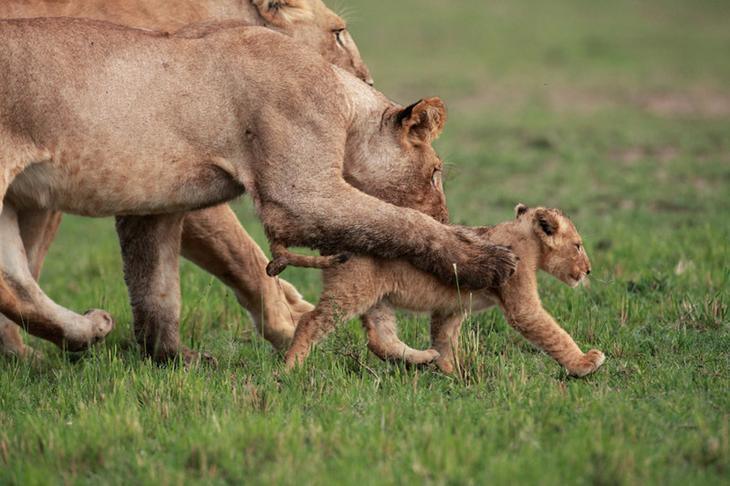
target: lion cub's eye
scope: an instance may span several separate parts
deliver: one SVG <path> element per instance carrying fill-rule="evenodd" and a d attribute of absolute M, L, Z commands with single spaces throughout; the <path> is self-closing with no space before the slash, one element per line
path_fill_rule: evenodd
<path fill-rule="evenodd" d="M 582 245 L 580 243 L 576 243 L 575 246 L 578 252 L 580 252 L 582 249 Z"/>
<path fill-rule="evenodd" d="M 341 29 L 334 29 L 333 32 L 336 38 L 337 43 L 341 46 L 344 47 L 343 34 L 345 30 L 344 28 L 339 28 Z"/>

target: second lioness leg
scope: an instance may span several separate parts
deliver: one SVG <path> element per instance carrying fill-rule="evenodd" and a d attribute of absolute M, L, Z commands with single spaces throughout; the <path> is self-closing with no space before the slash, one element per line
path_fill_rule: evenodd
<path fill-rule="evenodd" d="M 180 306 L 179 263 L 180 242 L 183 214 L 117 217 L 116 225 L 124 262 L 124 274 L 128 289 L 133 315 L 135 336 L 144 353 L 159 362 L 169 361 L 181 355 L 187 364 L 196 360 L 199 356 L 181 345 L 179 331 Z"/>
<path fill-rule="evenodd" d="M 421 350 L 413 349 L 402 342 L 398 335 L 397 328 L 397 321 L 395 313 L 390 305 L 381 302 L 362 315 L 362 322 L 368 337 L 368 348 L 377 356 L 385 361 L 399 361 L 414 365 L 428 364 L 439 357 L 439 353 L 435 349 Z"/>
<path fill-rule="evenodd" d="M 291 341 L 297 323 L 303 314 L 313 309 L 312 305 L 305 301 L 293 286 L 283 279 L 270 277 L 266 274 L 267 258 L 263 252 L 243 228 L 228 204 L 189 213 L 184 217 L 182 236 L 182 255 L 217 277 L 233 289 L 238 300 L 250 313 L 257 329 L 276 349 L 285 349 Z"/>

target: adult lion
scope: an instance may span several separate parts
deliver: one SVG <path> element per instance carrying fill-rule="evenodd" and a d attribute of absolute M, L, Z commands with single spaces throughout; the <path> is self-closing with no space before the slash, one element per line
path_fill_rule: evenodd
<path fill-rule="evenodd" d="M 330 62 L 349 71 L 371 85 L 372 79 L 347 28 L 345 21 L 325 6 L 321 0 L 179 0 L 174 3 L 156 0 L 7 0 L 0 2 L 0 18 L 54 17 L 59 16 L 92 18 L 145 29 L 174 31 L 184 25 L 208 19 L 236 19 L 284 32 L 319 53 Z M 250 312 L 256 329 L 278 349 L 289 343 L 299 316 L 312 308 L 287 281 L 268 278 L 265 273 L 267 258 L 242 227 L 228 206 L 223 205 L 189 213 L 184 219 L 182 234 L 182 254 L 230 286 L 241 304 Z M 32 273 L 37 280 L 48 248 L 56 234 L 62 213 L 54 211 L 34 211 L 31 218 L 21 218 Z M 30 347 L 24 346 L 18 327 L 0 314 L 0 352 L 22 356 L 31 352 Z"/>
<path fill-rule="evenodd" d="M 58 306 L 44 294 L 34 279 L 24 251 L 22 214 L 40 210 L 58 210 L 91 216 L 116 215 L 138 339 L 156 359 L 168 359 L 181 353 L 178 331 L 179 307 L 178 255 L 184 212 L 220 203 L 249 192 L 270 239 L 288 245 L 370 254 L 383 258 L 403 258 L 453 284 L 456 266 L 461 285 L 473 288 L 498 285 L 513 272 L 517 261 L 510 250 L 487 244 L 465 228 L 446 226 L 415 210 L 399 208 L 355 189 L 343 176 L 376 167 L 388 167 L 399 160 L 418 160 L 429 149 L 434 127 L 441 125 L 441 112 L 419 103 L 403 109 L 349 74 L 284 35 L 265 29 L 232 24 L 199 26 L 173 36 L 100 22 L 77 19 L 0 20 L 0 200 L 0 311 L 35 334 L 72 349 L 81 349 L 107 335 L 113 322 L 103 310 L 80 315 Z"/>

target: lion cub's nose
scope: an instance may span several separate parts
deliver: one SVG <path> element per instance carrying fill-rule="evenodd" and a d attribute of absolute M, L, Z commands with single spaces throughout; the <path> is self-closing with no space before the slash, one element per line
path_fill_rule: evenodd
<path fill-rule="evenodd" d="M 589 267 L 586 272 L 586 275 L 590 275 L 591 271 L 591 270 Z"/>

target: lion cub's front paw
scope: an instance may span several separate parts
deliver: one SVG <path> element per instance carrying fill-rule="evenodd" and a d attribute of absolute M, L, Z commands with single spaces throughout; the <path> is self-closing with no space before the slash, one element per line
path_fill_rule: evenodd
<path fill-rule="evenodd" d="M 605 362 L 605 355 L 600 351 L 596 349 L 592 349 L 584 354 L 579 361 L 577 365 L 570 370 L 571 375 L 579 377 L 582 377 L 594 372 Z"/>

